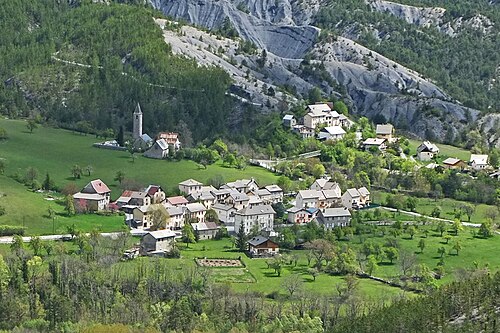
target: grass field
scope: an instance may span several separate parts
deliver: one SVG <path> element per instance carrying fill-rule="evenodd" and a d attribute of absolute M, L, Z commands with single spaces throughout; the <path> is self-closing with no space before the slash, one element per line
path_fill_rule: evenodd
<path fill-rule="evenodd" d="M 435 206 L 439 205 L 442 209 L 442 213 L 440 217 L 445 219 L 454 220 L 455 218 L 454 209 L 458 208 L 462 205 L 467 203 L 465 202 L 447 198 L 439 199 L 438 201 L 434 201 L 434 199 L 428 198 L 416 198 L 417 201 L 416 212 L 426 215 L 430 215 Z M 483 223 L 485 218 L 484 215 L 488 209 L 496 209 L 496 207 L 491 205 L 482 204 L 474 205 L 475 206 L 475 210 L 471 217 L 470 223 Z M 377 191 L 372 191 L 372 199 L 374 203 L 383 204 L 388 193 Z M 467 222 L 468 218 L 464 213 L 460 220 Z M 498 216 L 496 220 L 500 220 Z"/>
<path fill-rule="evenodd" d="M 63 207 L 53 202 L 45 200 L 43 195 L 30 192 L 26 187 L 9 177 L 19 171 L 22 175 L 28 167 L 35 167 L 39 172 L 39 181 L 42 182 L 48 172 L 59 188 L 70 182 L 74 182 L 81 188 L 92 179 L 100 178 L 111 188 L 113 199 L 119 196 L 121 190 L 114 178 L 117 171 L 124 171 L 126 178 L 137 180 L 144 184 L 158 184 L 167 190 L 176 187 L 179 182 L 189 178 L 193 178 L 203 182 L 216 175 L 222 175 L 226 181 L 253 177 L 262 185 L 273 183 L 277 179 L 275 175 L 262 168 L 250 166 L 245 170 L 225 168 L 218 164 L 208 166 L 207 169 L 199 169 L 196 163 L 185 160 L 177 162 L 148 159 L 140 156 L 132 163 L 129 153 L 93 148 L 92 144 L 99 140 L 91 136 L 86 136 L 59 129 L 43 127 L 34 130 L 33 134 L 28 133 L 25 121 L 0 119 L 0 127 L 7 129 L 9 140 L 0 141 L 0 158 L 4 158 L 6 162 L 5 174 L 0 176 L 0 205 L 6 207 L 7 213 L 0 217 L 0 224 L 26 225 L 28 234 L 49 234 L 53 232 L 52 221 L 45 217 L 48 207 L 52 206 L 58 213 L 62 213 Z M 56 220 L 55 231 L 65 231 L 65 226 L 76 222 L 78 229 L 89 230 L 96 227 L 104 231 L 118 230 L 123 223 L 123 217 L 104 217 L 93 215 L 87 215 L 68 218 L 61 215 Z M 74 180 L 71 175 L 71 167 L 76 164 L 84 168 L 91 164 L 94 170 L 90 177 L 85 174 L 81 179 Z"/>
<path fill-rule="evenodd" d="M 267 268 L 266 259 L 253 259 L 249 258 L 244 254 L 233 249 L 229 238 L 217 241 L 213 240 L 203 241 L 194 244 L 190 244 L 188 249 L 182 242 L 179 245 L 182 255 L 182 259 L 167 259 L 176 267 L 186 267 L 186 265 L 195 265 L 194 259 L 202 257 L 213 258 L 236 258 L 241 257 L 247 269 L 220 268 L 210 268 L 211 272 L 211 277 L 215 282 L 230 283 L 233 290 L 242 292 L 247 291 L 261 292 L 267 294 L 275 292 L 285 294 L 286 292 L 282 285 L 284 278 L 289 275 L 295 273 L 300 275 L 304 283 L 304 290 L 311 292 L 325 294 L 331 294 L 336 293 L 336 284 L 344 284 L 344 277 L 340 276 L 333 276 L 326 274 L 320 274 L 313 282 L 313 278 L 307 274 L 307 260 L 305 256 L 305 251 L 299 250 L 291 252 L 298 254 L 300 258 L 296 267 L 292 265 L 285 265 L 279 278 L 272 269 Z M 380 299 L 388 299 L 403 292 L 400 289 L 391 287 L 371 280 L 360 279 L 360 291 L 364 296 Z M 250 275 L 256 282 L 241 281 L 250 279 Z M 239 272 L 235 274 L 235 270 L 239 270 Z"/>
<path fill-rule="evenodd" d="M 455 147 L 450 145 L 440 144 L 436 144 L 439 149 L 439 158 L 444 159 L 450 157 L 458 158 L 467 162 L 470 160 L 471 152 L 461 148 Z M 421 143 L 421 141 L 409 139 L 410 155 L 416 155 L 417 148 Z"/>

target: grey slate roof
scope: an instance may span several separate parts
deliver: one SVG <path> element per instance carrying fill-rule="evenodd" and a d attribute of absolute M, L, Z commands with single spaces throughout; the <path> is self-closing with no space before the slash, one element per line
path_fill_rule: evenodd
<path fill-rule="evenodd" d="M 348 209 L 344 207 L 345 208 L 328 208 L 321 212 L 322 216 L 327 217 L 340 217 L 351 216 L 351 214 Z"/>
<path fill-rule="evenodd" d="M 177 235 L 172 231 L 170 230 L 158 230 L 156 231 L 152 231 L 148 233 L 150 235 L 156 239 L 173 238 Z"/>
<path fill-rule="evenodd" d="M 247 243 L 252 246 L 257 246 L 264 243 L 269 240 L 268 238 L 261 236 L 256 236 L 249 240 Z"/>
<path fill-rule="evenodd" d="M 236 214 L 246 216 L 259 215 L 270 214 L 274 214 L 276 213 L 273 208 L 269 205 L 256 205 L 258 206 L 248 207 L 236 212 Z"/>
<path fill-rule="evenodd" d="M 393 130 L 393 125 L 389 124 L 378 124 L 376 128 L 376 134 L 387 135 L 392 134 Z"/>

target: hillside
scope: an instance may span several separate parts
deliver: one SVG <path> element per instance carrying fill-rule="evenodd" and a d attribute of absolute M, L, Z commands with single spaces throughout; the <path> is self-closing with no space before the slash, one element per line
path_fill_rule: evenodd
<path fill-rule="evenodd" d="M 30 134 L 24 121 L 0 119 L 0 127 L 8 129 L 9 139 L 0 142 L 0 158 L 5 159 L 5 172 L 0 177 L 0 206 L 5 207 L 8 212 L 0 217 L 0 224 L 27 225 L 27 234 L 52 234 L 52 223 L 46 215 L 50 205 L 61 214 L 64 208 L 52 201 L 44 200 L 41 194 L 32 193 L 27 187 L 10 178 L 18 174 L 23 177 L 29 167 L 36 169 L 39 183 L 44 181 L 47 172 L 59 190 L 69 183 L 76 183 L 78 187 L 82 187 L 94 178 L 99 178 L 109 185 L 114 200 L 121 194 L 120 184 L 114 180 L 117 171 L 123 171 L 126 178 L 143 185 L 158 184 L 171 193 L 180 181 L 192 178 L 205 182 L 216 175 L 222 175 L 227 182 L 243 178 L 253 177 L 262 184 L 270 184 L 275 182 L 278 177 L 261 168 L 250 166 L 245 170 L 239 170 L 232 168 L 225 168 L 217 164 L 207 166 L 207 169 L 201 169 L 193 162 L 187 160 L 172 162 L 150 159 L 139 156 L 132 162 L 129 153 L 95 148 L 91 145 L 96 141 L 95 137 L 82 135 L 66 130 L 42 127 Z M 119 216 L 109 218 L 92 215 L 81 215 L 69 218 L 63 215 L 58 217 L 56 230 L 65 231 L 64 227 L 73 223 L 79 224 L 82 229 L 92 230 L 92 226 L 101 228 L 103 231 L 118 230 L 123 226 L 123 217 Z M 71 167 L 76 164 L 84 168 L 90 164 L 93 170 L 90 176 L 86 173 L 79 179 L 74 179 L 71 174 Z"/>
<path fill-rule="evenodd" d="M 95 132 L 110 128 L 117 130 L 122 126 L 129 131 L 131 127 L 131 117 L 135 103 L 140 102 L 145 115 L 144 120 L 145 129 L 152 134 L 162 130 L 178 130 L 184 134 L 183 142 L 200 141 L 215 134 L 222 135 L 228 128 L 227 117 L 232 108 L 232 100 L 225 95 L 231 78 L 223 71 L 213 67 L 200 67 L 194 61 L 172 55 L 169 46 L 164 43 L 160 29 L 152 20 L 153 12 L 150 7 L 112 4 L 81 4 L 58 2 L 52 5 L 44 1 L 34 0 L 27 1 L 15 0 L 3 5 L 0 14 L 0 26 L 3 32 L 0 42 L 0 55 L 3 61 L 0 71 L 0 78 L 5 84 L 0 86 L 0 112 L 11 117 L 40 115 L 51 123 L 73 129 L 79 121 L 86 121 Z"/>
<path fill-rule="evenodd" d="M 155 0 L 150 2 L 154 7 L 169 16 L 216 31 L 228 31 L 253 43 L 259 48 L 255 55 L 234 55 L 234 61 L 268 85 L 284 86 L 288 90 L 306 97 L 312 86 L 319 86 L 325 94 L 348 100 L 355 112 L 380 121 L 387 120 L 420 136 L 458 144 L 462 136 L 482 113 L 477 110 L 494 112 L 498 110 L 498 55 L 496 51 L 498 34 L 498 10 L 495 6 L 443 3 L 444 8 L 424 7 L 423 3 L 413 2 L 420 7 L 382 1 L 341 0 L 337 1 L 282 1 L 278 2 L 259 0 L 227 1 Z M 475 11 L 488 18 L 487 29 L 479 29 L 471 16 Z M 255 60 L 262 56 L 262 49 L 267 49 L 265 66 L 255 65 Z M 251 96 L 257 95 L 244 84 L 241 88 Z M 446 26 L 455 27 L 453 32 L 445 33 Z M 187 45 L 193 45 L 191 41 L 183 41 Z"/>

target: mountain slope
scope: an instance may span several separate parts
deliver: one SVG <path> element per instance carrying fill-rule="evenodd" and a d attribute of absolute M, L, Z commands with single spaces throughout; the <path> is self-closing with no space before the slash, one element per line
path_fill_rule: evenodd
<path fill-rule="evenodd" d="M 192 0 L 151 0 L 152 5 L 166 15 L 217 31 L 229 26 L 238 32 L 239 36 L 254 42 L 258 47 L 267 50 L 265 66 L 254 66 L 257 55 L 244 56 L 231 53 L 227 54 L 241 66 L 268 85 L 287 86 L 303 96 L 314 86 L 318 86 L 328 95 L 333 94 L 350 100 L 355 112 L 380 120 L 393 121 L 399 128 L 409 130 L 420 136 L 455 143 L 479 115 L 478 111 L 463 106 L 441 88 L 432 80 L 363 46 L 350 38 L 361 39 L 362 25 L 352 24 L 347 14 L 344 21 L 338 17 L 339 13 L 326 23 L 330 9 L 356 9 L 359 2 L 353 1 L 354 5 L 335 7 L 336 2 L 319 3 L 319 1 L 293 1 L 241 0 L 237 1 L 221 0 L 196 1 Z M 337 27 L 333 30 L 347 37 L 329 37 L 325 34 L 311 36 L 311 31 L 317 31 L 311 23 L 318 23 L 325 27 Z M 437 24 L 439 17 L 435 18 L 430 15 L 428 25 Z M 391 17 L 395 20 L 402 20 L 390 14 L 383 14 L 383 18 Z M 256 92 L 246 89 L 248 94 L 256 96 Z M 416 23 L 423 21 L 415 18 Z M 337 1 L 344 4 L 349 1 Z M 270 38 L 269 31 L 274 31 Z"/>

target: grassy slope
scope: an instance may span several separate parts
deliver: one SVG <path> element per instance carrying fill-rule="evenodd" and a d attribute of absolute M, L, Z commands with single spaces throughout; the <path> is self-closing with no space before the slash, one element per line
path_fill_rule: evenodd
<path fill-rule="evenodd" d="M 324 274 L 319 275 L 314 282 L 311 276 L 307 274 L 307 260 L 305 256 L 305 251 L 292 251 L 300 256 L 297 267 L 285 265 L 280 277 L 275 274 L 273 269 L 267 269 L 266 259 L 251 259 L 243 254 L 232 250 L 230 239 L 224 239 L 219 241 L 202 241 L 195 244 L 191 244 L 190 248 L 186 249 L 184 244 L 180 244 L 183 259 L 170 259 L 173 265 L 195 265 L 193 259 L 198 257 L 217 258 L 237 258 L 241 256 L 248 270 L 256 279 L 256 283 L 233 283 L 232 288 L 237 291 L 253 291 L 262 292 L 267 294 L 277 291 L 285 295 L 286 292 L 282 285 L 284 278 L 293 273 L 300 274 L 303 279 L 305 290 L 323 294 L 331 294 L 336 293 L 336 284 L 343 284 L 344 277 Z M 394 288 L 369 280 L 362 279 L 360 282 L 360 290 L 364 296 L 376 298 L 380 300 L 389 298 L 403 292 L 399 289 Z M 225 268 L 218 268 L 216 272 L 221 272 Z"/>
<path fill-rule="evenodd" d="M 261 184 L 269 184 L 276 181 L 276 176 L 264 169 L 250 166 L 245 170 L 230 169 L 215 165 L 208 166 L 206 170 L 200 169 L 191 161 L 170 162 L 139 157 L 132 164 L 129 153 L 98 149 L 90 146 L 98 140 L 93 137 L 76 134 L 69 131 L 43 127 L 35 130 L 33 134 L 29 134 L 23 121 L 0 119 L 0 126 L 7 130 L 10 139 L 0 143 L 0 158 L 5 158 L 7 165 L 5 175 L 0 177 L 0 193 L 8 194 L 0 199 L 0 204 L 7 208 L 7 214 L 0 216 L 0 224 L 23 225 L 28 227 L 28 234 L 42 234 L 52 233 L 52 223 L 44 217 L 50 204 L 58 211 L 62 213 L 63 207 L 53 202 L 45 200 L 42 195 L 30 192 L 22 185 L 7 177 L 19 170 L 23 174 L 25 169 L 31 166 L 37 168 L 40 174 L 39 178 L 42 182 L 47 171 L 54 180 L 57 186 L 61 187 L 72 180 L 70 169 L 75 164 L 82 166 L 93 165 L 94 172 L 91 177 L 85 176 L 75 182 L 82 187 L 91 179 L 100 178 L 112 188 L 112 197 L 116 198 L 121 192 L 114 177 L 118 170 L 125 172 L 127 178 L 136 179 L 146 185 L 150 183 L 158 184 L 167 189 L 176 187 L 179 182 L 188 178 L 194 178 L 200 181 L 205 181 L 214 175 L 221 174 L 227 181 L 243 178 L 253 177 Z M 91 229 L 93 225 L 101 226 L 103 231 L 116 230 L 122 225 L 123 217 L 113 217 L 105 218 L 93 215 L 88 215 L 68 219 L 62 216 L 58 217 L 57 221 L 64 232 L 64 226 L 76 222 L 82 230 Z"/>
<path fill-rule="evenodd" d="M 461 159 L 467 162 L 469 161 L 471 155 L 470 151 L 460 148 L 448 145 L 442 144 L 436 144 L 440 150 L 440 155 L 439 153 L 440 158 L 444 159 L 448 157 L 453 157 Z M 416 155 L 417 148 L 421 143 L 421 141 L 415 140 L 409 140 L 410 145 L 409 146 L 411 155 Z"/>
<path fill-rule="evenodd" d="M 439 205 L 442 209 L 442 213 L 440 217 L 446 219 L 453 220 L 455 219 L 454 208 L 458 208 L 462 205 L 468 203 L 448 198 L 439 199 L 437 202 L 429 198 L 416 198 L 417 201 L 416 212 L 427 215 L 430 215 L 435 206 Z M 490 208 L 496 209 L 495 206 L 483 204 L 474 205 L 476 209 L 471 217 L 471 223 L 483 223 L 485 218 L 484 217 L 485 212 Z M 383 204 L 388 193 L 377 191 L 372 191 L 372 199 L 374 203 Z M 462 221 L 468 222 L 468 217 L 464 214 L 461 218 Z M 499 218 L 497 217 L 497 223 Z"/>

